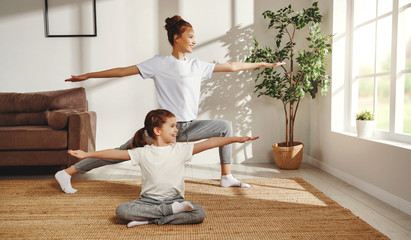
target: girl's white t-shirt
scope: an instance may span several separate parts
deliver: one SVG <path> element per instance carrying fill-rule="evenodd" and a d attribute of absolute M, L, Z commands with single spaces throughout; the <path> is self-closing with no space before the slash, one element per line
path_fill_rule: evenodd
<path fill-rule="evenodd" d="M 162 108 L 171 111 L 176 117 L 177 121 L 188 121 L 196 119 L 198 114 L 198 109 L 200 96 L 201 80 L 211 78 L 215 65 L 215 64 L 201 61 L 195 58 L 182 61 L 177 59 L 173 55 L 163 56 L 157 55 L 137 65 L 143 79 L 150 78 L 154 79 L 157 99 Z"/>
<path fill-rule="evenodd" d="M 144 194 L 148 196 L 161 201 L 179 194 L 184 197 L 184 172 L 185 162 L 191 161 L 193 152 L 194 144 L 190 143 L 173 143 L 166 146 L 160 147 L 152 145 L 147 145 L 146 146 L 128 150 L 131 161 L 133 165 L 140 165 L 142 176 L 141 180 L 142 182 L 140 195 Z"/>

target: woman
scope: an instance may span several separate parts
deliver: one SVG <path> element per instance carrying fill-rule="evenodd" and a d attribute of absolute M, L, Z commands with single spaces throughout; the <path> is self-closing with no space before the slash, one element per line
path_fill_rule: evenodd
<path fill-rule="evenodd" d="M 228 137 L 232 135 L 232 123 L 224 120 L 196 120 L 198 113 L 198 109 L 200 94 L 201 80 L 211 78 L 213 72 L 234 72 L 253 69 L 262 67 L 269 68 L 285 64 L 286 63 L 248 63 L 234 62 L 218 64 L 204 62 L 197 59 L 186 59 L 186 53 L 192 53 L 196 43 L 193 28 L 189 23 L 177 15 L 165 20 L 168 39 L 172 47 L 172 55 L 162 56 L 156 56 L 139 64 L 127 67 L 116 68 L 104 71 L 89 73 L 72 77 L 66 81 L 75 82 L 82 81 L 92 78 L 105 78 L 122 77 L 139 74 L 145 79 L 150 77 L 155 81 L 156 96 L 161 107 L 175 114 L 179 131 L 176 141 L 194 141 L 214 137 Z M 86 172 L 94 168 L 119 162 L 105 159 L 89 158 L 57 173 L 56 177 L 65 193 L 77 192 L 71 186 L 70 180 L 72 175 L 78 172 Z M 220 187 L 251 187 L 247 184 L 241 182 L 231 175 L 231 156 L 232 148 L 230 144 L 219 148 L 221 168 L 221 176 Z M 130 144 L 130 140 L 118 149 L 125 149 Z"/>

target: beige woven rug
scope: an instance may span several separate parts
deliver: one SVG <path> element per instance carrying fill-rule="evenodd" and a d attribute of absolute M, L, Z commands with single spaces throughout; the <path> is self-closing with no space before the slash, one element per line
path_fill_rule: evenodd
<path fill-rule="evenodd" d="M 202 224 L 194 225 L 167 225 L 163 226 L 151 225 L 140 226 L 129 229 L 115 215 L 115 209 L 119 204 L 138 198 L 140 187 L 138 180 L 113 181 L 77 181 L 73 184 L 79 191 L 74 194 L 63 194 L 55 181 L 0 181 L 0 239 L 166 239 L 327 239 L 389 239 L 302 179 L 260 179 L 246 179 L 253 186 L 248 189 L 218 187 L 219 180 L 187 180 L 185 198 L 203 206 L 207 212 L 206 220 Z"/>

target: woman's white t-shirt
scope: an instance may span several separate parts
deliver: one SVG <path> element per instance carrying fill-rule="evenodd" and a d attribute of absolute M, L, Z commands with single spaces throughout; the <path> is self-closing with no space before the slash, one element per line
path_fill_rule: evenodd
<path fill-rule="evenodd" d="M 184 172 L 185 162 L 191 161 L 193 152 L 194 145 L 191 143 L 172 143 L 167 146 L 160 147 L 152 145 L 147 145 L 146 146 L 128 150 L 131 161 L 133 165 L 140 165 L 142 176 L 142 187 L 140 195 L 144 194 L 150 197 L 157 199 L 161 201 L 179 194 L 184 197 Z"/>
<path fill-rule="evenodd" d="M 200 95 L 201 80 L 211 78 L 215 65 L 215 64 L 201 61 L 195 58 L 182 61 L 177 59 L 173 55 L 163 56 L 156 55 L 154 57 L 136 65 L 138 68 L 143 79 L 152 78 L 155 83 L 156 94 L 158 101 L 162 108 L 171 111 L 176 117 L 177 121 L 189 121 L 197 118 Z"/>

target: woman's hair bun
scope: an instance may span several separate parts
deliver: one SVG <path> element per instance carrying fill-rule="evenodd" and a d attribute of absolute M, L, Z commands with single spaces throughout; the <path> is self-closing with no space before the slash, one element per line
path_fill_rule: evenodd
<path fill-rule="evenodd" d="M 165 27 L 167 31 L 168 30 L 172 27 L 176 25 L 179 21 L 184 20 L 178 15 L 174 15 L 173 17 L 169 18 L 168 17 L 165 21 L 166 23 Z"/>
<path fill-rule="evenodd" d="M 163 27 L 165 28 L 167 32 L 167 36 L 169 41 L 172 46 L 174 46 L 174 35 L 176 35 L 181 36 L 181 35 L 185 30 L 186 27 L 192 28 L 191 24 L 186 21 L 180 16 L 178 15 L 174 15 L 174 16 L 170 18 L 166 18 L 165 23 L 166 21 L 166 25 Z"/>

